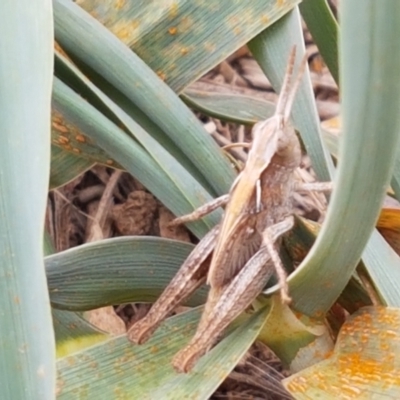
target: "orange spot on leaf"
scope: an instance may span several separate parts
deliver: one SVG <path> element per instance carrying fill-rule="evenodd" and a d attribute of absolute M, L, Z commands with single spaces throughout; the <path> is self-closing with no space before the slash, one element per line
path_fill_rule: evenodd
<path fill-rule="evenodd" d="M 70 141 L 70 139 L 64 136 L 61 136 L 61 134 L 58 138 L 59 143 L 63 145 L 66 144 L 68 144 Z"/>
<path fill-rule="evenodd" d="M 84 143 L 86 142 L 86 138 L 82 135 L 78 134 L 75 138 L 78 142 Z"/>
<path fill-rule="evenodd" d="M 56 122 L 53 120 L 52 124 L 53 128 L 54 128 L 61 133 L 68 133 L 69 131 L 69 129 L 65 126 L 61 124 Z"/>
<path fill-rule="evenodd" d="M 176 35 L 177 31 L 177 28 L 175 27 L 170 27 L 168 30 L 169 34 L 174 35 Z"/>

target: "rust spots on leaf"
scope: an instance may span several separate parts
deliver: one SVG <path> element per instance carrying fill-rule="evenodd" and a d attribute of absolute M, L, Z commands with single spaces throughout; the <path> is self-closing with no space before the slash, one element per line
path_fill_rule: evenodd
<path fill-rule="evenodd" d="M 180 53 L 183 55 L 185 55 L 189 52 L 188 48 L 184 47 L 180 49 Z"/>
<path fill-rule="evenodd" d="M 138 30 L 140 24 L 139 20 L 133 19 L 135 20 L 121 20 L 116 24 L 109 29 L 122 41 L 129 46 L 135 40 Z"/>
<path fill-rule="evenodd" d="M 299 376 L 292 380 L 287 386 L 288 390 L 292 393 L 302 393 L 306 392 L 308 385 L 308 380 L 305 378 L 301 376 Z"/>
<path fill-rule="evenodd" d="M 325 393 L 331 397 L 337 396 L 342 399 L 370 398 L 373 393 L 393 398 L 393 393 L 400 393 L 400 363 L 398 356 L 400 349 L 400 313 L 398 309 L 381 307 L 366 307 L 353 314 L 343 326 L 338 337 L 335 351 L 331 358 L 313 366 L 287 379 L 286 386 L 291 393 L 303 393 L 308 396 L 318 394 L 318 398 L 324 398 Z"/>
<path fill-rule="evenodd" d="M 86 142 L 86 140 L 85 136 L 84 136 L 80 134 L 77 134 L 75 138 L 77 142 L 84 143 Z"/>
<path fill-rule="evenodd" d="M 58 142 L 62 145 L 65 145 L 69 143 L 70 141 L 70 139 L 64 136 L 60 135 L 58 138 Z"/>
<path fill-rule="evenodd" d="M 156 346 L 153 346 L 150 348 L 150 352 L 153 354 L 157 353 L 159 350 L 160 349 Z"/>
<path fill-rule="evenodd" d="M 130 36 L 130 32 L 129 28 L 125 26 L 125 27 L 120 28 L 117 32 L 114 28 L 114 33 L 119 39 L 125 43 L 127 42 Z"/>
<path fill-rule="evenodd" d="M 159 71 L 156 72 L 156 73 L 162 81 L 165 81 L 166 79 L 166 74 L 163 72 L 159 70 Z"/>
<path fill-rule="evenodd" d="M 269 19 L 268 15 L 262 15 L 261 18 L 261 23 L 264 25 L 269 24 L 270 18 Z"/>
<path fill-rule="evenodd" d="M 68 134 L 69 132 L 68 128 L 60 123 L 58 123 L 53 120 L 52 124 L 53 128 L 57 130 L 57 131 L 61 133 Z"/>
<path fill-rule="evenodd" d="M 115 3 L 115 9 L 117 10 L 121 10 L 126 4 L 126 0 L 116 0 Z"/>
<path fill-rule="evenodd" d="M 168 33 L 171 35 L 176 35 L 177 33 L 177 27 L 173 26 L 175 27 L 171 27 L 168 29 Z"/>
<path fill-rule="evenodd" d="M 81 150 L 77 148 L 74 148 L 72 149 L 74 153 L 79 154 L 81 153 Z"/>
<path fill-rule="evenodd" d="M 341 380 L 346 379 L 350 382 L 355 378 L 359 382 L 371 382 L 373 381 L 378 382 L 383 378 L 389 377 L 392 379 L 396 377 L 396 372 L 393 368 L 393 361 L 394 355 L 383 357 L 379 360 L 367 359 L 360 353 L 356 353 L 344 354 L 337 358 L 338 372 L 338 376 Z M 397 384 L 400 384 L 400 376 L 397 379 Z"/>
<path fill-rule="evenodd" d="M 106 162 L 107 165 L 113 165 L 114 163 L 114 161 L 110 159 L 109 158 Z"/>

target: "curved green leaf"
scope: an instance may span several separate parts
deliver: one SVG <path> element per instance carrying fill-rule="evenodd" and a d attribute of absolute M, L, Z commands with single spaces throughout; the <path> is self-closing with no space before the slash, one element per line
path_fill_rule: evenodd
<path fill-rule="evenodd" d="M 242 124 L 247 124 L 251 125 L 262 119 L 266 119 L 272 116 L 275 110 L 275 104 L 264 100 L 253 98 L 249 96 L 225 94 L 187 89 L 181 96 L 184 101 L 192 108 L 205 114 L 219 119 Z"/>
<path fill-rule="evenodd" d="M 134 176 L 145 186 L 173 212 L 178 215 L 190 211 L 211 199 L 210 195 L 169 155 L 128 116 L 103 95 L 105 100 L 119 112 L 127 123 L 135 129 L 137 135 L 143 135 L 149 143 L 154 143 L 154 151 L 169 160 L 169 164 L 164 168 L 168 170 L 169 176 L 144 149 L 130 136 L 119 128 L 112 122 L 63 83 L 56 78 L 54 82 L 53 101 L 53 109 L 63 118 L 63 125 L 73 129 L 77 128 L 91 138 L 115 160 Z M 188 225 L 196 235 L 201 236 L 206 233 L 216 220 L 218 212 L 203 220 L 194 222 Z"/>
<path fill-rule="evenodd" d="M 66 184 L 92 167 L 95 164 L 90 160 L 77 156 L 53 145 L 51 147 L 51 159 L 50 182 L 50 189 L 54 189 Z"/>
<path fill-rule="evenodd" d="M 233 369 L 238 364 L 257 337 L 269 312 L 269 308 L 264 308 L 247 319 L 241 321 L 240 325 L 214 348 L 201 358 L 194 368 L 192 372 L 188 374 L 178 374 L 174 379 L 170 379 L 166 384 L 158 388 L 153 392 L 151 397 L 155 399 L 161 398 L 174 400 L 175 399 L 209 399 L 212 394 Z"/>
<path fill-rule="evenodd" d="M 53 309 L 52 312 L 53 323 L 56 341 L 56 354 L 57 358 L 60 358 L 85 348 L 104 341 L 109 338 L 109 335 L 101 331 L 87 321 L 76 313 L 68 311 Z"/>
<path fill-rule="evenodd" d="M 299 6 L 301 13 L 312 36 L 314 41 L 318 48 L 324 60 L 337 84 L 339 84 L 339 70 L 338 47 L 338 25 L 326 0 L 303 0 Z"/>
<path fill-rule="evenodd" d="M 49 176 L 50 154 L 50 107 L 53 64 L 53 34 L 51 1 L 43 0 L 14 2 L 0 2 L 0 127 L 1 135 L 0 158 L 0 352 L 0 380 L 1 396 L 6 399 L 53 399 L 55 386 L 54 339 L 43 260 L 43 225 Z"/>
<path fill-rule="evenodd" d="M 318 224 L 302 218 L 295 218 L 295 225 L 292 230 L 283 236 L 284 245 L 291 259 L 296 263 L 300 263 L 309 252 L 313 245 L 321 226 Z M 352 277 L 336 301 L 346 310 L 351 314 L 363 306 L 367 306 L 372 304 L 370 299 L 367 293 L 363 287 L 359 282 L 359 280 Z M 378 251 L 380 250 L 376 247 Z"/>
<path fill-rule="evenodd" d="M 268 345 L 271 350 L 275 353 L 286 367 L 295 372 L 324 359 L 329 355 L 333 348 L 333 343 L 330 332 L 323 320 L 314 320 L 298 313 L 293 312 L 287 305 L 283 305 L 279 296 L 274 296 L 266 302 L 270 310 L 266 318 L 258 339 Z"/>
<path fill-rule="evenodd" d="M 122 398 L 167 399 L 172 398 L 208 399 L 215 390 L 236 365 L 256 338 L 268 311 L 263 309 L 243 322 L 238 328 L 202 358 L 190 374 L 176 374 L 170 363 L 173 355 L 184 346 L 193 334 L 200 314 L 199 310 L 193 310 L 168 319 L 145 345 L 137 346 L 128 342 L 125 335 L 97 345 L 58 361 L 58 396 L 59 400 L 82 398 Z M 153 386 L 156 380 L 157 387 Z"/>
<path fill-rule="evenodd" d="M 363 254 L 363 260 L 368 273 L 372 279 L 375 288 L 383 302 L 386 305 L 400 307 L 400 288 L 398 284 L 400 281 L 400 258 L 393 248 L 388 244 L 379 232 L 375 230 L 372 234 L 368 246 Z"/>
<path fill-rule="evenodd" d="M 193 162 L 206 179 L 219 195 L 227 192 L 233 180 L 234 173 L 228 161 L 223 157 L 219 148 L 213 140 L 206 132 L 198 120 L 173 91 L 159 79 L 157 75 L 137 56 L 102 25 L 87 13 L 74 3 L 68 0 L 54 0 L 56 35 L 57 39 L 64 48 L 94 70 L 128 98 L 157 124 L 186 154 Z M 82 34 L 86 35 L 84 40 L 80 39 Z"/>
<path fill-rule="evenodd" d="M 56 354 L 57 358 L 62 357 L 104 340 L 108 338 L 108 334 L 102 332 L 83 318 L 77 313 L 63 310 L 59 310 L 52 308 L 52 316 L 54 332 L 56 341 Z M 49 235 L 45 231 L 44 240 L 44 251 L 45 255 L 54 254 L 54 248 Z"/>
<path fill-rule="evenodd" d="M 329 151 L 333 157 L 337 159 L 338 158 L 338 154 L 339 144 L 340 138 L 336 135 L 333 134 L 327 130 L 323 129 L 321 131 L 323 139 L 326 144 Z"/>
<path fill-rule="evenodd" d="M 372 0 L 341 3 L 342 8 L 341 61 L 343 137 L 339 167 L 335 188 L 325 222 L 314 246 L 302 264 L 289 278 L 291 294 L 294 300 L 293 307 L 309 315 L 321 316 L 329 309 L 347 283 L 373 230 L 391 176 L 399 142 L 400 122 L 400 84 L 397 67 L 400 63 L 400 45 L 397 39 L 400 35 L 400 25 L 397 20 L 400 13 L 400 3 L 388 1 L 378 4 Z M 365 26 L 370 27 L 366 33 Z"/>
<path fill-rule="evenodd" d="M 190 173 L 193 169 L 186 170 L 185 165 L 181 165 L 168 151 L 168 148 L 172 150 L 171 146 L 165 147 L 166 143 L 160 137 L 155 138 L 150 134 L 133 120 L 125 109 L 133 108 L 123 100 L 119 99 L 125 108 L 124 110 L 119 107 L 95 86 L 78 70 L 67 60 L 64 60 L 64 67 L 69 69 L 71 73 L 74 73 L 75 78 L 90 91 L 91 96 L 96 98 L 97 103 L 101 103 L 103 109 L 106 108 L 107 112 L 110 116 L 118 125 L 123 124 L 127 133 L 131 134 L 147 151 L 157 164 L 161 170 L 170 177 L 169 190 L 173 190 L 176 185 L 175 191 L 182 198 L 181 203 L 185 201 L 191 205 L 187 207 L 176 208 L 176 214 L 178 215 L 190 212 L 212 199 L 210 195 L 196 179 L 199 174 L 197 173 L 192 177 Z M 216 217 L 222 215 L 218 211 L 212 216 L 206 217 L 203 221 L 209 224 L 210 228 L 217 223 Z M 162 201 L 167 205 L 172 200 L 164 194 Z M 177 153 L 178 159 L 182 159 L 181 155 Z M 140 118 L 143 123 L 143 114 Z M 168 188 L 166 188 L 164 193 L 168 192 Z M 148 126 L 153 129 L 155 127 Z M 157 139 L 161 139 L 158 143 Z"/>
<path fill-rule="evenodd" d="M 191 244 L 155 237 L 139 237 L 123 237 L 104 240 L 80 246 L 46 257 L 45 262 L 51 302 L 54 307 L 64 309 L 79 311 L 102 307 L 102 306 L 132 302 L 151 302 L 155 301 L 175 274 L 178 269 L 193 248 Z M 195 293 L 187 304 L 192 305 L 202 304 L 205 300 L 206 292 L 204 288 Z"/>
<path fill-rule="evenodd" d="M 125 125 L 123 121 L 125 118 L 120 116 L 118 110 L 118 105 L 131 118 L 142 127 L 144 131 L 149 133 L 158 143 L 152 142 L 151 146 L 146 146 L 151 154 L 155 144 L 162 147 L 168 152 L 199 182 L 212 194 L 213 190 L 197 168 L 181 149 L 144 113 L 137 107 L 124 95 L 114 88 L 111 84 L 88 68 L 81 64 L 79 70 L 74 64 L 61 54 L 56 52 L 55 65 L 55 75 L 67 85 L 118 126 Z M 88 143 L 86 144 L 93 147 L 98 151 L 89 151 L 78 143 L 74 142 L 74 147 L 90 158 L 103 151 L 97 148 L 96 143 Z M 136 137 L 136 129 L 125 127 L 123 128 L 145 146 L 146 141 L 143 142 L 143 134 Z M 162 160 L 154 159 L 160 164 L 161 168 L 168 169 L 169 162 L 166 163 Z M 99 158 L 95 161 L 104 163 L 104 159 Z M 103 95 L 107 92 L 107 96 Z M 110 161 L 106 159 L 106 163 Z"/>
<path fill-rule="evenodd" d="M 254 0 L 250 2 L 233 2 L 229 0 L 209 0 L 205 2 L 196 2 L 189 0 L 178 0 L 170 3 L 160 0 L 145 2 L 126 1 L 120 3 L 108 0 L 79 0 L 77 3 L 103 24 L 150 66 L 175 92 L 180 93 L 183 89 L 247 42 L 260 32 L 276 21 L 295 6 L 301 0 L 292 0 L 281 2 L 273 0 Z"/>

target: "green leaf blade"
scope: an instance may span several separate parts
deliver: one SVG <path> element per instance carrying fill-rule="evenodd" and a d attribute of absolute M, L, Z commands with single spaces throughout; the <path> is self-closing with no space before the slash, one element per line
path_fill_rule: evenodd
<path fill-rule="evenodd" d="M 137 236 L 139 237 L 122 237 L 110 239 L 84 245 L 46 257 L 46 269 L 52 305 L 56 308 L 79 311 L 97 308 L 108 305 L 132 302 L 154 302 L 175 274 L 192 249 L 193 245 L 181 242 L 154 237 Z M 206 294 L 205 287 L 197 291 L 191 298 L 188 304 L 193 306 L 204 303 Z"/>
<path fill-rule="evenodd" d="M 54 3 L 55 13 L 56 37 L 65 48 L 104 77 L 154 121 L 189 157 L 216 191 L 218 195 L 226 194 L 234 178 L 234 173 L 227 159 L 223 157 L 219 148 L 213 140 L 206 132 L 194 115 L 171 89 L 161 81 L 157 75 L 137 56 L 102 25 L 74 3 L 67 0 L 56 0 Z M 83 34 L 87 38 L 83 41 L 78 38 Z"/>
<path fill-rule="evenodd" d="M 400 3 L 388 1 L 378 4 L 373 1 L 352 1 L 341 4 L 342 8 L 341 63 L 343 130 L 340 152 L 340 162 L 335 187 L 326 219 L 315 244 L 301 266 L 291 275 L 290 284 L 295 308 L 309 315 L 323 315 L 330 307 L 346 285 L 358 262 L 372 232 L 391 176 L 399 142 L 400 118 L 398 111 L 400 107 L 400 84 L 397 67 L 400 63 L 400 46 L 397 39 L 400 35 L 400 25 L 396 22 L 400 11 Z M 369 26 L 368 34 L 365 34 L 365 26 Z"/>
<path fill-rule="evenodd" d="M 243 356 L 257 336 L 269 311 L 264 308 L 248 318 L 206 355 L 202 358 L 190 374 L 177 374 L 171 366 L 171 359 L 188 341 L 193 334 L 202 309 L 191 310 L 168 319 L 148 342 L 140 346 L 130 343 L 124 335 L 59 360 L 57 365 L 59 374 L 58 385 L 59 399 L 92 398 L 100 397 L 111 398 L 117 397 L 124 399 L 136 398 L 153 399 L 207 399 L 214 392 Z M 157 381 L 157 388 L 153 383 Z"/>
<path fill-rule="evenodd" d="M 89 137 L 95 141 L 99 147 L 103 149 L 116 161 L 134 176 L 173 212 L 178 215 L 186 212 L 188 213 L 211 198 L 207 191 L 184 170 L 179 165 L 175 165 L 173 161 L 167 166 L 169 174 L 158 166 L 156 161 L 132 137 L 123 131 L 91 105 L 85 101 L 61 81 L 56 78 L 54 82 L 53 107 L 71 124 L 76 126 Z M 212 224 L 212 215 L 205 221 L 197 221 L 191 224 L 190 228 L 200 237 L 206 233 Z M 177 183 L 184 187 L 189 187 L 193 190 L 186 190 L 186 196 L 183 196 L 181 191 L 177 190 Z M 186 182 L 179 173 L 183 172 L 187 178 Z M 130 124 L 135 122 L 127 117 Z M 142 128 L 137 125 L 138 133 Z M 155 141 L 150 136 L 149 140 Z M 192 202 L 196 202 L 194 207 Z M 119 111 L 124 114 L 123 110 Z M 161 146 L 153 146 L 156 148 Z"/>
<path fill-rule="evenodd" d="M 188 0 L 178 0 L 174 2 L 157 1 L 147 2 L 101 2 L 90 0 L 80 0 L 76 2 L 102 23 L 152 68 L 175 92 L 180 93 L 187 86 L 239 48 L 244 45 L 257 34 L 276 21 L 301 1 L 295 0 L 280 2 L 273 0 L 254 0 L 250 2 L 234 2 L 230 0 L 209 0 L 205 2 L 195 2 Z"/>
<path fill-rule="evenodd" d="M 327 0 L 303 0 L 299 6 L 302 15 L 318 48 L 336 83 L 339 84 L 339 72 L 338 49 L 338 25 L 329 7 Z"/>
<path fill-rule="evenodd" d="M 53 399 L 55 391 L 54 339 L 49 301 L 43 261 L 43 225 L 49 176 L 50 154 L 50 105 L 53 62 L 53 34 L 51 2 L 46 0 L 0 2 L 0 124 L 2 144 L 0 148 L 0 248 L 0 378 L 1 396 L 6 399 Z"/>

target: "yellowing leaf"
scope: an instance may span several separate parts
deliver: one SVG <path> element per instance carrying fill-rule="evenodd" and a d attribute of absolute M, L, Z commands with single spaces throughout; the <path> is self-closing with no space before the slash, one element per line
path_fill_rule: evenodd
<path fill-rule="evenodd" d="M 370 306 L 362 309 L 351 316 L 343 326 L 337 340 L 334 353 L 329 359 L 316 364 L 284 380 L 285 388 L 297 399 L 322 399 L 326 400 L 335 399 L 400 399 L 400 359 L 398 355 L 400 351 L 400 309 Z"/>

